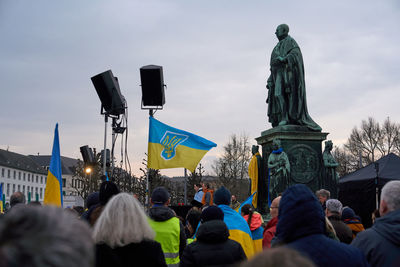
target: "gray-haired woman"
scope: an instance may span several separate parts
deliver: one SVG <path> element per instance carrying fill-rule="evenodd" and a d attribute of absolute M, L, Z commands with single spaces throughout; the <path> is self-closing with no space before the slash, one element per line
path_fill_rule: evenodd
<path fill-rule="evenodd" d="M 166 266 L 164 255 L 160 244 L 154 240 L 155 234 L 149 225 L 145 214 L 139 202 L 132 196 L 126 193 L 121 193 L 116 195 L 109 201 L 95 225 L 93 234 L 96 245 L 96 267 L 111 266 L 115 267 L 124 266 Z"/>

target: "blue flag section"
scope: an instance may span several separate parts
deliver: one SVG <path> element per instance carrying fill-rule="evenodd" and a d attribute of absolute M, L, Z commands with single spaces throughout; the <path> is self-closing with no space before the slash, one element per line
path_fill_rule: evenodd
<path fill-rule="evenodd" d="M 241 210 L 242 206 L 247 205 L 245 204 L 249 204 L 252 205 L 253 199 L 255 195 L 258 192 L 256 191 L 244 201 L 241 204 L 238 210 L 238 213 L 241 214 Z"/>
<path fill-rule="evenodd" d="M 157 169 L 175 168 L 182 167 L 194 172 L 198 164 L 205 154 L 212 148 L 217 146 L 215 143 L 196 135 L 167 125 L 151 117 L 150 116 L 149 130 L 148 153 L 148 162 L 147 164 L 148 168 Z"/>

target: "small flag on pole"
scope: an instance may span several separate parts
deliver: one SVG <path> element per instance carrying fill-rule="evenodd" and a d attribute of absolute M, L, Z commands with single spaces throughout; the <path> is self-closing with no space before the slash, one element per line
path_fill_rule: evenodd
<path fill-rule="evenodd" d="M 181 130 L 172 127 L 160 122 L 152 117 L 150 117 L 149 130 L 148 155 L 148 168 L 156 169 L 160 169 L 184 167 L 192 172 L 194 172 L 198 164 L 205 154 L 213 147 L 217 146 L 215 143 L 194 134 Z"/>
<path fill-rule="evenodd" d="M 253 199 L 255 195 L 258 192 L 256 191 L 244 201 L 241 204 L 238 210 L 238 213 L 241 214 L 241 209 L 244 205 L 248 204 L 252 205 Z"/>
<path fill-rule="evenodd" d="M 63 203 L 62 184 L 61 160 L 60 155 L 59 137 L 58 132 L 58 124 L 56 124 L 54 138 L 52 153 L 49 170 L 48 171 L 47 181 L 45 190 L 44 201 L 44 205 L 54 205 L 62 207 Z"/>
<path fill-rule="evenodd" d="M 0 213 L 4 213 L 4 208 L 3 204 L 4 206 L 3 197 L 3 183 L 1 183 L 0 186 Z"/>

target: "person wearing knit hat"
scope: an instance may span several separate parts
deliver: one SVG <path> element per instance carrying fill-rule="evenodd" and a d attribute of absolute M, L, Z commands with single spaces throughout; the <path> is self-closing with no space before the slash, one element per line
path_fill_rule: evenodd
<path fill-rule="evenodd" d="M 248 259 L 255 254 L 254 244 L 249 226 L 243 217 L 229 206 L 231 201 L 231 193 L 226 187 L 222 186 L 214 193 L 214 203 L 221 209 L 224 214 L 224 221 L 228 228 L 229 232 L 229 238 L 236 241 L 240 243 Z"/>
<path fill-rule="evenodd" d="M 214 203 L 217 205 L 222 205 L 220 204 L 226 205 L 230 205 L 231 201 L 231 194 L 229 190 L 226 187 L 222 186 L 214 193 Z"/>
<path fill-rule="evenodd" d="M 99 191 L 99 204 L 95 205 L 89 215 L 89 222 L 91 226 L 95 226 L 94 225 L 101 214 L 108 201 L 110 200 L 112 196 L 116 195 L 120 192 L 119 189 L 115 183 L 111 181 L 105 181 L 101 183 Z"/>
<path fill-rule="evenodd" d="M 352 230 L 353 238 L 354 239 L 358 233 L 365 230 L 365 229 L 358 216 L 356 216 L 354 210 L 349 207 L 344 207 L 342 210 L 342 214 L 341 218 L 344 223 Z"/>
<path fill-rule="evenodd" d="M 339 200 L 335 199 L 330 199 L 326 201 L 326 208 L 325 212 L 335 231 L 337 236 L 341 242 L 343 242 L 347 244 L 350 244 L 353 238 L 353 235 L 351 229 L 341 220 L 341 216 L 342 204 Z"/>
<path fill-rule="evenodd" d="M 215 220 L 219 220 L 223 221 L 224 217 L 224 214 L 221 209 L 216 206 L 211 206 L 207 208 L 203 210 L 203 211 L 201 214 L 201 222 L 204 223 L 208 221 Z"/>
<path fill-rule="evenodd" d="M 174 211 L 168 207 L 170 200 L 170 194 L 165 187 L 156 187 L 152 192 L 150 201 L 152 205 L 149 211 L 149 224 L 156 234 L 155 241 L 159 242 L 163 251 L 167 265 L 172 266 L 178 266 L 186 244 L 186 237 L 184 227 L 183 225 L 177 217 Z"/>
<path fill-rule="evenodd" d="M 192 266 L 230 266 L 241 261 L 246 259 L 242 246 L 237 242 L 228 238 L 229 232 L 224 220 L 224 213 L 218 206 L 209 206 L 202 211 L 201 218 L 201 224 L 198 229 L 196 235 L 196 240 L 186 247 L 181 258 L 180 267 Z"/>

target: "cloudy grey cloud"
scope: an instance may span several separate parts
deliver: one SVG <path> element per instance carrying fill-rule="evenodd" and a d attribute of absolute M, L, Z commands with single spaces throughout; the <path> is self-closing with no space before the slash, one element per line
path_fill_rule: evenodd
<path fill-rule="evenodd" d="M 0 44 L 1 114 L 0 146 L 24 154 L 50 154 L 55 122 L 59 122 L 62 155 L 79 157 L 79 146 L 87 144 L 100 149 L 103 143 L 104 122 L 100 114 L 100 102 L 90 80 L 91 76 L 109 69 L 119 78 L 121 89 L 129 105 L 129 154 L 136 173 L 147 149 L 148 114 L 140 109 L 140 84 L 139 67 L 150 64 L 163 65 L 166 85 L 166 106 L 155 114 L 158 119 L 168 124 L 196 133 L 217 143 L 218 147 L 210 151 L 204 161 L 207 168 L 218 155 L 231 134 L 247 133 L 252 139 L 268 128 L 266 113 L 266 83 L 270 53 L 277 41 L 274 32 L 279 23 L 288 23 L 291 29 L 290 33 L 301 46 L 305 63 L 308 106 L 310 114 L 336 144 L 344 142 L 352 129 L 370 115 L 382 122 L 389 115 L 393 121 L 400 122 L 400 115 L 397 102 L 400 97 L 399 68 L 400 57 L 397 50 L 400 39 L 396 26 L 400 21 L 400 7 L 396 1 L 337 1 L 330 3 L 319 1 L 281 1 L 274 3 L 267 1 L 156 1 L 18 1 L 0 2 L 0 33 L 3 38 Z M 162 171 L 167 174 L 182 174 L 182 170 Z"/>

